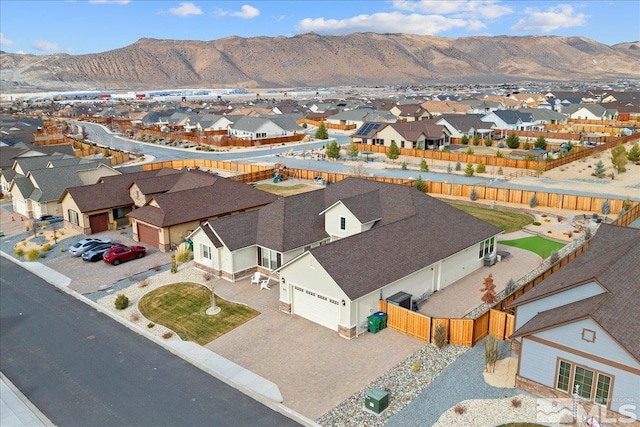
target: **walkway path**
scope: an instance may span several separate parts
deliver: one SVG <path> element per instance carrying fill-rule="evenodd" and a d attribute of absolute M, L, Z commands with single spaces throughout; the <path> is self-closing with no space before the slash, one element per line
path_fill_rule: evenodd
<path fill-rule="evenodd" d="M 488 399 L 510 397 L 523 393 L 519 390 L 514 388 L 499 388 L 488 385 L 483 378 L 484 362 L 484 340 L 466 352 L 450 365 L 436 378 L 430 383 L 414 401 L 397 414 L 390 418 L 386 425 L 390 427 L 421 426 L 430 426 L 436 423 L 442 414 L 447 410 L 462 401 L 470 399 Z M 509 357 L 509 343 L 499 340 L 499 359 Z"/>

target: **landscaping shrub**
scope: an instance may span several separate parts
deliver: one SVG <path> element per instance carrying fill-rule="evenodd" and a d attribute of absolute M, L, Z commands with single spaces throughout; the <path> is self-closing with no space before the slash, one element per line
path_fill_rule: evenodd
<path fill-rule="evenodd" d="M 493 334 L 489 334 L 484 344 L 485 354 L 485 368 L 486 372 L 495 372 L 495 365 L 498 359 L 498 343 L 496 338 Z"/>
<path fill-rule="evenodd" d="M 154 327 L 156 325 L 152 322 L 150 322 L 147 324 L 147 328 L 149 328 L 149 329 Z"/>
<path fill-rule="evenodd" d="M 171 338 L 173 336 L 173 332 L 169 331 L 166 332 L 162 334 L 162 338 L 167 339 Z"/>
<path fill-rule="evenodd" d="M 448 174 L 452 173 L 453 168 L 452 168 L 451 164 L 448 164 L 447 167 L 447 172 Z"/>
<path fill-rule="evenodd" d="M 486 166 L 482 160 L 477 166 L 476 168 L 476 172 L 479 173 L 485 173 L 486 169 Z"/>
<path fill-rule="evenodd" d="M 19 247 L 17 248 L 16 248 L 14 252 L 17 257 L 19 257 L 23 256 L 25 252 L 23 248 Z"/>
<path fill-rule="evenodd" d="M 140 314 L 136 311 L 131 313 L 130 318 L 132 321 L 136 322 L 140 320 Z"/>
<path fill-rule="evenodd" d="M 419 372 L 421 369 L 421 364 L 420 360 L 415 360 L 413 364 L 413 368 L 414 372 Z"/>
<path fill-rule="evenodd" d="M 427 163 L 425 159 L 422 159 L 420 165 L 420 170 L 423 171 L 429 171 L 429 168 Z"/>
<path fill-rule="evenodd" d="M 522 401 L 517 398 L 514 397 L 511 401 L 511 406 L 514 408 L 520 408 L 522 404 Z"/>
<path fill-rule="evenodd" d="M 473 165 L 472 163 L 468 163 L 466 168 L 465 171 L 465 176 L 472 177 L 474 174 L 474 170 Z"/>
<path fill-rule="evenodd" d="M 51 249 L 51 245 L 52 244 L 46 243 L 42 246 L 42 250 L 45 251 L 50 251 Z"/>
<path fill-rule="evenodd" d="M 470 200 L 475 201 L 476 201 L 478 197 L 477 192 L 475 188 L 474 187 L 471 191 L 470 196 Z"/>
<path fill-rule="evenodd" d="M 184 263 L 190 261 L 191 257 L 191 252 L 187 250 L 183 251 L 181 251 L 177 253 L 176 258 L 177 262 L 180 263 Z"/>
<path fill-rule="evenodd" d="M 469 147 L 466 151 L 466 154 L 471 155 L 475 154 L 474 153 L 474 152 L 473 148 Z"/>
<path fill-rule="evenodd" d="M 497 172 L 498 175 L 503 175 L 504 173 L 502 167 L 500 166 Z"/>
<path fill-rule="evenodd" d="M 459 161 L 457 161 L 455 166 L 455 170 L 458 171 L 462 170 L 461 169 L 461 162 Z"/>
<path fill-rule="evenodd" d="M 212 277 L 211 273 L 207 272 L 204 272 L 203 275 L 203 280 L 207 282 L 211 280 L 212 278 Z"/>
<path fill-rule="evenodd" d="M 541 224 L 540 222 L 536 221 L 535 221 L 531 224 L 535 226 L 540 226 Z"/>
<path fill-rule="evenodd" d="M 144 288 L 148 286 L 150 281 L 148 277 L 147 277 L 140 279 L 139 286 L 140 288 Z"/>
<path fill-rule="evenodd" d="M 425 182 L 419 174 L 419 176 L 418 178 L 415 182 L 415 187 L 418 191 L 423 192 L 427 191 L 426 190 L 426 184 Z"/>
<path fill-rule="evenodd" d="M 434 343 L 438 349 L 442 348 L 446 345 L 447 341 L 447 331 L 445 325 L 441 323 L 436 326 L 433 333 L 433 339 Z"/>
<path fill-rule="evenodd" d="M 454 408 L 455 413 L 461 415 L 463 415 L 466 411 L 466 407 L 460 404 L 457 404 Z"/>
<path fill-rule="evenodd" d="M 114 303 L 116 309 L 118 310 L 122 310 L 126 309 L 129 305 L 129 299 L 126 295 L 122 294 L 119 294 L 116 298 L 115 302 Z"/>
<path fill-rule="evenodd" d="M 538 200 L 536 194 L 534 193 L 531 197 L 529 202 L 529 206 L 532 208 L 536 207 L 538 203 Z"/>
<path fill-rule="evenodd" d="M 26 253 L 25 257 L 27 261 L 34 261 L 40 258 L 40 251 L 37 249 L 31 249 Z"/>
<path fill-rule="evenodd" d="M 505 291 L 506 295 L 509 295 L 515 291 L 516 284 L 513 278 L 510 278 L 508 282 L 506 283 L 505 287 Z"/>
<path fill-rule="evenodd" d="M 176 256 L 175 254 L 171 256 L 171 268 L 170 270 L 172 274 L 176 274 L 178 272 L 178 268 Z"/>
<path fill-rule="evenodd" d="M 559 251 L 553 251 L 550 256 L 550 260 L 551 264 L 555 264 L 556 263 L 560 260 L 560 256 L 558 252 Z"/>

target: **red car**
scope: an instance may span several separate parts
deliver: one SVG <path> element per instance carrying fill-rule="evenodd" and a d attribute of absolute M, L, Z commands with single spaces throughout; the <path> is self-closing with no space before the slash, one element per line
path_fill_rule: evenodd
<path fill-rule="evenodd" d="M 118 265 L 123 262 L 128 261 L 132 259 L 145 257 L 146 253 L 146 248 L 139 246 L 116 246 L 106 250 L 103 254 L 103 260 L 106 262 L 114 265 Z"/>

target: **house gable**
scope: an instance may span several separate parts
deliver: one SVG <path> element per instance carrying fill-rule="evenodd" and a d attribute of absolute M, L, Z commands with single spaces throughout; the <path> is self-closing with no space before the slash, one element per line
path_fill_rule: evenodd
<path fill-rule="evenodd" d="M 347 207 L 343 202 L 339 201 L 324 212 L 325 222 L 325 229 L 327 234 L 331 236 L 331 241 L 351 236 L 361 232 L 363 228 L 363 224 L 358 219 Z"/>

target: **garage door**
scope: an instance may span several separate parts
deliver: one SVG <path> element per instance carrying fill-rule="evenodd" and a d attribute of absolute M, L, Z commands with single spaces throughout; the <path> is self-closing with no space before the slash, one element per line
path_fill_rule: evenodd
<path fill-rule="evenodd" d="M 109 230 L 108 214 L 107 212 L 99 214 L 89 216 L 89 223 L 91 230 L 92 234 L 100 232 Z"/>
<path fill-rule="evenodd" d="M 138 238 L 141 243 L 145 243 L 151 245 L 156 248 L 160 247 L 159 246 L 159 233 L 158 229 L 139 223 L 138 224 Z"/>
<path fill-rule="evenodd" d="M 13 208 L 16 213 L 26 216 L 28 215 L 27 213 L 26 202 L 23 200 L 18 199 L 14 198 L 13 201 Z"/>
<path fill-rule="evenodd" d="M 338 330 L 339 316 L 339 303 L 338 301 L 294 285 L 293 302 L 293 313 L 333 330 Z"/>

